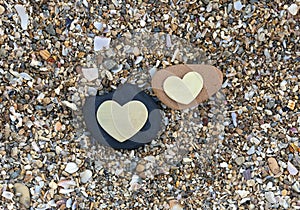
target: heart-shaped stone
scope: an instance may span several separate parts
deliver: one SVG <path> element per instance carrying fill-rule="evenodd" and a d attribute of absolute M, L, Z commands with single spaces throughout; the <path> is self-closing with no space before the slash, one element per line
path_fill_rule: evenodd
<path fill-rule="evenodd" d="M 173 65 L 159 71 L 157 71 L 153 77 L 151 82 L 153 91 L 157 96 L 164 104 L 170 108 L 178 110 L 182 110 L 190 108 L 193 108 L 197 106 L 201 103 L 209 99 L 213 95 L 219 91 L 222 86 L 223 76 L 222 72 L 216 68 L 210 65 L 198 64 L 179 64 L 177 65 Z M 203 85 L 202 89 L 195 99 L 190 102 L 192 103 L 187 104 L 181 103 L 177 101 L 170 97 L 165 90 L 164 85 L 165 81 L 170 77 L 177 77 L 182 78 L 190 72 L 195 72 L 199 74 L 203 79 Z M 185 99 L 180 102 L 188 102 L 186 96 L 179 96 Z M 177 85 L 176 91 L 182 91 Z M 182 94 L 178 93 L 177 95 Z"/>
<path fill-rule="evenodd" d="M 123 142 L 129 139 L 142 129 L 146 122 L 148 117 L 148 112 L 146 106 L 142 102 L 135 100 L 127 103 L 121 106 L 116 102 L 112 100 L 109 100 L 102 103 L 99 107 L 96 114 L 97 116 L 97 120 L 101 127 L 111 136 L 119 142 Z"/>
<path fill-rule="evenodd" d="M 182 79 L 176 76 L 171 76 L 169 77 L 164 81 L 163 88 L 168 97 L 177 102 L 186 105 L 191 103 L 199 94 L 203 87 L 203 79 L 201 75 L 199 73 L 195 72 L 190 72 L 186 74 L 185 75 Z"/>

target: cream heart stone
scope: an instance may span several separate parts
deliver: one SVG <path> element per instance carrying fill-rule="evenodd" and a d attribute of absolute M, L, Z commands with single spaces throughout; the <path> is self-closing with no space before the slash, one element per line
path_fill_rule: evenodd
<path fill-rule="evenodd" d="M 129 102 L 121 107 L 116 101 L 109 100 L 102 103 L 99 107 L 96 114 L 97 120 L 101 127 L 112 137 L 120 142 L 123 142 L 129 139 L 133 136 L 143 127 L 147 120 L 148 116 L 148 111 L 145 105 L 141 102 L 136 100 Z"/>
<path fill-rule="evenodd" d="M 171 76 L 166 79 L 163 84 L 163 88 L 168 97 L 177 102 L 186 105 L 191 103 L 198 95 L 201 91 L 203 87 L 203 79 L 201 75 L 199 73 L 195 72 L 188 72 L 182 79 L 176 76 Z"/>

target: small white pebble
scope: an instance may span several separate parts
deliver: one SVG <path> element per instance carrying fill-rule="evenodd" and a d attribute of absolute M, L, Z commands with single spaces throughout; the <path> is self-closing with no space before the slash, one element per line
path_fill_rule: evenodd
<path fill-rule="evenodd" d="M 243 7 L 242 3 L 240 1 L 236 1 L 235 3 L 234 1 L 234 9 L 240 11 Z"/>
<path fill-rule="evenodd" d="M 67 163 L 65 170 L 67 172 L 71 174 L 74 173 L 79 169 L 76 163 L 72 162 L 68 162 L 70 163 Z"/>
<path fill-rule="evenodd" d="M 3 191 L 2 193 L 2 197 L 6 198 L 7 199 L 12 200 L 12 199 L 14 195 L 14 194 L 8 191 Z"/>
<path fill-rule="evenodd" d="M 227 166 L 229 165 L 225 162 L 222 162 L 220 165 L 220 167 L 225 168 L 229 167 Z"/>
<path fill-rule="evenodd" d="M 141 19 L 140 22 L 141 27 L 144 27 L 146 24 L 145 20 Z"/>
<path fill-rule="evenodd" d="M 82 183 L 87 183 L 89 181 L 93 174 L 91 170 L 86 170 L 81 173 L 80 174 L 80 179 Z"/>
<path fill-rule="evenodd" d="M 290 14 L 295 15 L 298 13 L 299 7 L 298 8 L 297 4 L 292 4 L 288 7 L 288 12 L 289 10 Z"/>

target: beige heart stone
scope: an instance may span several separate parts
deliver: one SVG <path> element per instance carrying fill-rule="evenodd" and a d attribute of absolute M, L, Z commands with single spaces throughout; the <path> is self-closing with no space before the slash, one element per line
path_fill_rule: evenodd
<path fill-rule="evenodd" d="M 171 76 L 166 79 L 163 84 L 163 88 L 168 97 L 177 102 L 186 105 L 191 103 L 198 95 L 201 91 L 203 87 L 203 79 L 201 75 L 199 73 L 195 72 L 188 72 L 182 79 L 176 76 Z"/>
<path fill-rule="evenodd" d="M 129 139 L 137 133 L 143 127 L 147 120 L 148 116 L 148 111 L 145 105 L 141 102 L 136 100 L 129 102 L 121 107 L 116 101 L 109 100 L 102 103 L 99 107 L 96 114 L 97 120 L 101 127 L 112 137 L 120 142 L 123 142 Z"/>

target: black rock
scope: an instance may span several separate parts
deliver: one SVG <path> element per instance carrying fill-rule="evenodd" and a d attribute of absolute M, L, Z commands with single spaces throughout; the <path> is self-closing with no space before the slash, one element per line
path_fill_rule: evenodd
<path fill-rule="evenodd" d="M 144 145 L 150 142 L 157 137 L 163 126 L 162 119 L 162 115 L 160 111 L 159 107 L 155 102 L 151 96 L 140 90 L 137 86 L 129 84 L 124 84 L 116 90 L 105 95 L 90 97 L 87 98 L 83 109 L 84 120 L 87 128 L 90 132 L 95 140 L 99 143 L 103 145 L 111 147 L 115 149 L 135 149 Z M 106 132 L 99 124 L 96 117 L 97 109 L 103 102 L 109 100 L 114 100 L 122 106 L 127 103 L 133 100 L 137 100 L 143 103 L 146 107 L 148 111 L 148 118 L 145 124 L 141 130 L 132 137 L 124 142 L 120 142 L 115 139 Z"/>

